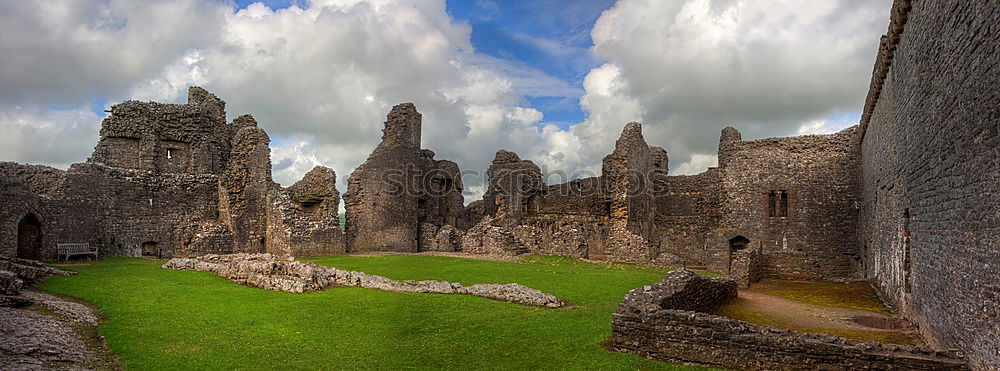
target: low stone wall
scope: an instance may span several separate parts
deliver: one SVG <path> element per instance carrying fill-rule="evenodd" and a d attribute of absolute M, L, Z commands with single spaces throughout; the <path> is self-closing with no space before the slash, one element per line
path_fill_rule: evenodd
<path fill-rule="evenodd" d="M 173 258 L 161 267 L 166 269 L 206 271 L 243 285 L 266 289 L 296 293 L 313 292 L 336 286 L 354 286 L 388 291 L 472 295 L 524 305 L 551 308 L 565 307 L 567 303 L 550 294 L 514 283 L 508 284 L 481 284 L 466 286 L 456 283 L 430 280 L 418 281 L 397 281 L 385 277 L 295 261 L 293 257 L 285 256 L 281 257 L 270 254 L 233 254 L 229 255 L 207 255 L 195 258 Z"/>
<path fill-rule="evenodd" d="M 713 309 L 735 296 L 736 284 L 733 280 L 701 278 L 695 273 L 681 270 L 672 272 L 661 282 L 630 291 L 625 297 L 612 318 L 612 335 L 605 346 L 614 351 L 634 353 L 651 359 L 739 369 L 796 370 L 967 370 L 965 362 L 954 354 L 918 348 L 851 340 L 828 335 L 799 333 L 792 331 L 759 326 L 754 324 L 699 312 Z"/>
<path fill-rule="evenodd" d="M 641 287 L 628 292 L 618 308 L 619 312 L 639 313 L 654 312 L 662 308 L 670 308 L 697 311 L 711 311 L 729 300 L 737 297 L 737 287 L 733 280 L 718 278 L 709 278 L 685 269 L 678 269 L 668 273 L 664 279 L 655 284 Z"/>
<path fill-rule="evenodd" d="M 828 335 L 809 334 L 758 326 L 750 323 L 702 313 L 677 310 L 661 310 L 643 315 L 615 313 L 612 318 L 612 338 L 606 345 L 611 350 L 636 354 L 652 359 L 674 362 L 683 362 L 738 369 L 796 370 L 963 370 L 968 367 L 958 358 L 950 354 L 908 347 L 850 340 Z"/>

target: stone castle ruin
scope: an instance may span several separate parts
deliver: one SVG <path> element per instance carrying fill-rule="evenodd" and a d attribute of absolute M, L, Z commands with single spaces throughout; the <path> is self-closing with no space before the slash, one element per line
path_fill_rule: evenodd
<path fill-rule="evenodd" d="M 1000 207 L 1000 77 L 1000 6 L 995 2 L 894 1 L 888 33 L 882 38 L 861 123 L 836 134 L 744 140 L 734 127 L 721 130 L 717 166 L 697 175 L 668 175 L 668 150 L 648 144 L 638 122 L 625 125 L 612 153 L 604 158 L 600 176 L 547 185 L 537 164 L 500 149 L 489 167 L 485 197 L 464 206 L 459 166 L 420 147 L 422 117 L 413 104 L 398 105 L 388 113 L 382 140 L 367 160 L 351 174 L 345 195 L 346 230 L 338 228 L 338 197 L 333 170 L 318 166 L 288 189 L 272 182 L 267 135 L 248 114 L 225 123 L 225 103 L 201 88 L 191 88 L 187 105 L 127 102 L 114 106 L 102 124 L 101 137 L 91 158 L 64 171 L 42 166 L 0 163 L 3 185 L 0 189 L 0 254 L 46 260 L 54 259 L 57 243 L 88 242 L 105 255 L 175 257 L 232 253 L 262 253 L 304 255 L 378 251 L 397 252 L 446 251 L 496 255 L 547 254 L 614 262 L 706 267 L 727 273 L 744 286 L 760 278 L 827 280 L 871 279 L 888 302 L 913 322 L 934 347 L 963 349 L 974 365 L 1000 365 L 1000 254 Z"/>
<path fill-rule="evenodd" d="M 225 102 L 201 88 L 190 88 L 187 105 L 129 101 L 113 106 L 102 124 L 99 142 L 87 162 L 72 165 L 67 171 L 41 166 L 0 163 L 4 183 L 0 191 L 0 227 L 4 232 L 0 238 L 0 254 L 43 260 L 55 260 L 57 244 L 85 242 L 98 247 L 101 255 L 167 257 L 236 252 L 308 255 L 344 252 L 344 237 L 338 225 L 339 193 L 335 187 L 335 174 L 330 168 L 316 167 L 290 188 L 282 188 L 271 180 L 269 137 L 248 114 L 225 123 Z"/>

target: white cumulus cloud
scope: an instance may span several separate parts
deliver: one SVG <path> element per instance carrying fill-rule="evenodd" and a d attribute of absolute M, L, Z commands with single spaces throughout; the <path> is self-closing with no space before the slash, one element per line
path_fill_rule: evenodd
<path fill-rule="evenodd" d="M 668 149 L 674 173 L 694 174 L 714 165 L 719 131 L 724 125 L 738 126 L 745 138 L 827 132 L 851 123 L 830 117 L 855 117 L 863 102 L 878 41 L 887 24 L 889 1 L 847 0 L 818 2 L 695 0 L 682 1 L 622 0 L 602 14 L 591 32 L 594 44 L 588 57 L 600 62 L 577 87 L 527 64 L 477 53 L 471 41 L 471 26 L 450 18 L 443 0 L 312 0 L 305 6 L 274 10 L 258 2 L 238 11 L 226 2 L 203 0 L 167 0 L 150 3 L 121 0 L 55 0 L 43 2 L 0 1 L 0 131 L 0 160 L 64 165 L 86 159 L 96 140 L 102 104 L 132 99 L 182 102 L 188 85 L 202 85 L 225 100 L 230 117 L 250 112 L 271 136 L 275 179 L 289 185 L 316 164 L 336 169 L 343 192 L 347 175 L 376 147 L 386 113 L 395 103 L 414 102 L 424 117 L 423 146 L 467 169 L 485 169 L 497 149 L 504 148 L 536 162 L 556 182 L 599 173 L 601 157 L 609 153 L 625 122 L 642 121 L 647 142 Z M 578 101 L 587 118 L 564 129 L 546 123 L 540 110 L 527 104 L 527 97 L 552 97 Z M 466 178 L 468 194 L 482 194 L 482 176 Z M 566 56 L 579 56 L 582 51 L 573 49 Z M 554 44 L 553 56 L 565 51 Z"/>

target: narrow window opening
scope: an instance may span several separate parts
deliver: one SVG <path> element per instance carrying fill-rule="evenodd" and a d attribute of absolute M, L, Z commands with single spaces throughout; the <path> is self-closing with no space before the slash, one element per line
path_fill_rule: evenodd
<path fill-rule="evenodd" d="M 166 152 L 166 158 L 168 159 L 172 159 L 172 151 L 171 149 L 167 149 Z"/>
<path fill-rule="evenodd" d="M 776 200 L 776 194 L 773 190 L 769 193 L 768 206 L 768 213 L 769 217 L 773 217 L 771 218 L 777 217 Z"/>
<path fill-rule="evenodd" d="M 778 216 L 784 218 L 788 217 L 788 195 L 787 191 L 780 191 L 780 196 L 779 194 L 780 202 Z"/>

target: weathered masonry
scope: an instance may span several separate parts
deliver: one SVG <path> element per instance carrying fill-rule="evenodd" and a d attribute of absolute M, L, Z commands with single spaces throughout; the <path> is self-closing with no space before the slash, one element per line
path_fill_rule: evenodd
<path fill-rule="evenodd" d="M 895 1 L 888 32 L 882 39 L 861 124 L 861 212 L 859 234 L 863 259 L 862 273 L 877 284 L 884 297 L 920 326 L 927 338 L 941 347 L 962 349 L 973 364 L 988 369 L 1000 368 L 1000 3 L 993 1 Z"/>
<path fill-rule="evenodd" d="M 283 188 L 272 182 L 267 135 L 248 114 L 226 123 L 225 102 L 199 88 L 191 88 L 187 105 L 129 101 L 115 106 L 102 124 L 101 137 L 91 158 L 66 170 L 0 162 L 0 255 L 54 260 L 56 243 L 86 242 L 101 248 L 101 255 L 174 257 L 236 252 L 304 255 L 372 251 L 415 252 L 431 250 L 513 255 L 531 252 L 628 263 L 705 266 L 731 274 L 741 286 L 760 278 L 843 280 L 868 279 L 876 283 L 883 297 L 920 328 L 933 347 L 962 349 L 973 367 L 1000 368 L 1000 99 L 1000 1 L 894 1 L 887 34 L 881 39 L 861 123 L 835 134 L 744 140 L 734 127 L 721 129 L 717 166 L 695 176 L 669 176 L 667 150 L 648 144 L 638 123 L 626 123 L 612 153 L 603 159 L 601 176 L 547 185 L 538 166 L 510 151 L 498 150 L 487 171 L 489 178 L 484 198 L 464 206 L 459 166 L 421 147 L 422 117 L 413 104 L 399 104 L 388 114 L 381 143 L 351 175 L 345 196 L 346 232 L 337 227 L 339 195 L 332 170 L 318 166 L 292 187 Z"/>
<path fill-rule="evenodd" d="M 102 255 L 169 257 L 213 253 L 248 252 L 290 253 L 298 255 L 343 252 L 343 238 L 337 219 L 339 197 L 332 169 L 315 167 L 301 181 L 286 189 L 271 181 L 269 138 L 250 115 L 239 116 L 231 123 L 225 123 L 225 103 L 201 88 L 190 88 L 187 105 L 129 101 L 114 106 L 102 124 L 100 140 L 88 162 L 72 165 L 68 171 L 41 166 L 0 163 L 0 231 L 0 255 L 55 260 L 56 244 L 85 242 L 99 247 Z"/>

